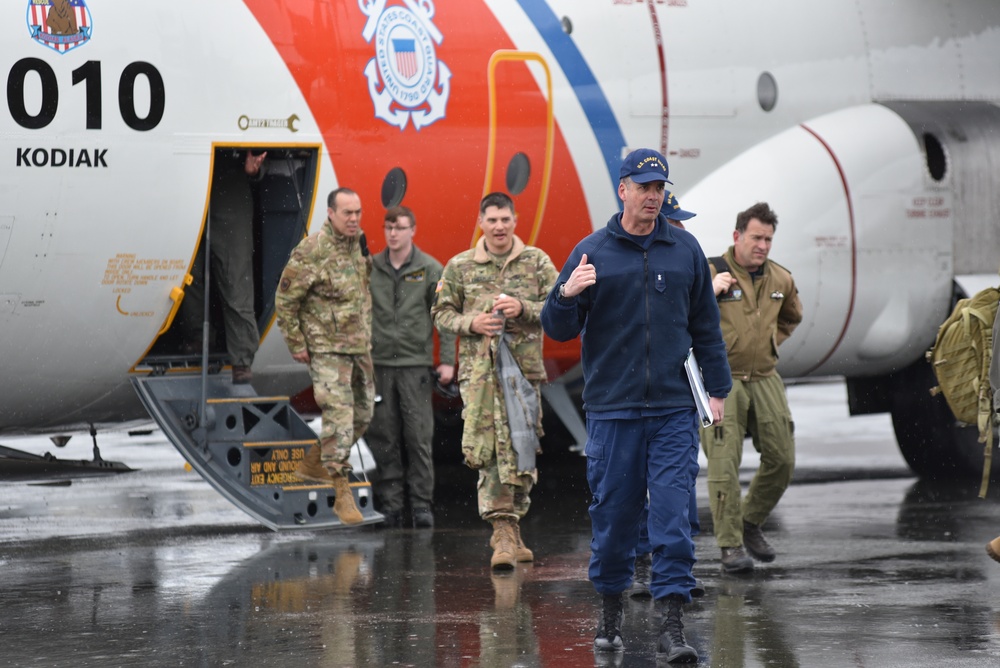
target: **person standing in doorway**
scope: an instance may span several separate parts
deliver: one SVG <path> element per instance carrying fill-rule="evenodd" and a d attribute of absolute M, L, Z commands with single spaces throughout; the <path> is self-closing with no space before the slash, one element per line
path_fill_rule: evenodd
<path fill-rule="evenodd" d="M 204 316 L 204 265 L 206 254 L 211 258 L 211 281 L 221 301 L 227 353 L 232 367 L 232 383 L 237 384 L 251 383 L 252 377 L 251 366 L 259 345 L 259 336 L 254 309 L 253 242 L 253 199 L 250 183 L 258 181 L 263 177 L 267 152 L 256 155 L 248 150 L 244 152 L 229 148 L 218 148 L 215 152 L 209 203 L 210 249 L 202 242 L 192 268 L 192 283 L 186 290 L 180 309 L 179 321 L 184 339 L 184 353 L 202 354 L 202 324 Z"/>

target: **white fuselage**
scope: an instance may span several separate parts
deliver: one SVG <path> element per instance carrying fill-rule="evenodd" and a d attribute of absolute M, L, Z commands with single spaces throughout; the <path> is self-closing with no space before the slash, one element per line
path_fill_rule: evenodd
<path fill-rule="evenodd" d="M 771 257 L 794 272 L 806 319 L 781 351 L 783 375 L 885 373 L 916 360 L 948 310 L 954 275 L 995 272 L 1000 246 L 995 234 L 980 241 L 993 265 L 956 266 L 955 241 L 975 228 L 956 212 L 973 210 L 964 197 L 996 207 L 997 164 L 992 164 L 993 190 L 969 192 L 949 174 L 937 181 L 928 171 L 925 146 L 887 102 L 1000 102 L 1000 5 L 986 1 L 905 6 L 887 0 L 858 2 L 618 2 L 437 1 L 435 25 L 482 4 L 518 51 L 537 53 L 549 69 L 554 119 L 572 162 L 555 166 L 575 173 L 589 229 L 600 228 L 617 208 L 617 160 L 632 147 L 664 149 L 682 206 L 699 214 L 687 226 L 711 256 L 729 247 L 736 211 L 767 200 L 780 216 Z M 447 160 L 482 175 L 486 154 L 464 155 L 464 141 L 487 134 L 485 114 L 463 106 L 462 87 L 485 74 L 464 64 L 490 45 L 476 42 L 476 26 L 443 33 L 438 56 L 451 67 L 449 114 L 429 127 L 385 130 L 367 95 L 334 106 L 324 91 L 366 86 L 363 71 L 331 74 L 343 42 L 365 26 L 356 2 L 211 2 L 139 3 L 126 7 L 90 1 L 93 29 L 88 42 L 63 53 L 33 41 L 24 22 L 24 4 L 8 2 L 0 14 L 0 68 L 7 78 L 7 106 L 0 115 L 0 318 L 0 432 L 50 431 L 143 416 L 128 379 L 171 315 L 171 290 L 182 284 L 203 230 L 213 145 L 318 145 L 320 161 L 309 225 L 314 232 L 325 218 L 325 194 L 342 183 L 365 193 L 365 221 L 372 232 L 381 224 L 377 182 L 344 163 L 346 140 L 379 158 L 394 154 L 411 175 L 433 160 Z M 455 194 L 444 174 L 436 190 L 406 195 L 427 209 L 442 208 L 461 232 L 427 223 L 418 228 L 417 245 L 442 257 L 468 245 L 480 192 Z M 264 390 L 293 392 L 309 385 L 303 368 L 292 361 L 276 328 L 265 331 L 253 372 Z M 284 29 L 259 18 L 315 12 L 314 22 L 334 31 L 321 51 L 299 48 L 303 59 L 325 52 L 310 80 L 286 53 L 302 45 L 275 42 Z M 549 183 L 543 230 L 565 226 L 567 181 Z M 539 242 L 559 266 L 578 238 Z M 371 124 L 325 127 L 331 106 Z M 526 66 L 544 93 L 546 75 L 537 63 Z M 550 19 L 573 25 L 569 32 L 549 33 Z"/>

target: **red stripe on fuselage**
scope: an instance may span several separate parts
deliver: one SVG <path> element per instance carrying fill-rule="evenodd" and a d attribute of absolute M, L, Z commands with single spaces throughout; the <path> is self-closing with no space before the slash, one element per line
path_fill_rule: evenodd
<path fill-rule="evenodd" d="M 668 155 L 669 117 L 667 74 L 665 47 L 663 36 L 653 0 L 647 0 L 659 60 L 661 88 L 662 95 L 661 100 L 661 132 L 660 151 L 664 156 Z"/>
<path fill-rule="evenodd" d="M 841 180 L 848 212 L 851 246 L 851 262 L 850 295 L 847 313 L 841 330 L 833 345 L 820 361 L 801 375 L 806 376 L 818 370 L 835 352 L 843 340 L 851 321 L 856 301 L 857 281 L 857 248 L 855 218 L 850 189 L 843 170 L 842 166 L 832 148 L 819 134 L 804 124 L 799 125 L 820 143 L 830 156 Z"/>

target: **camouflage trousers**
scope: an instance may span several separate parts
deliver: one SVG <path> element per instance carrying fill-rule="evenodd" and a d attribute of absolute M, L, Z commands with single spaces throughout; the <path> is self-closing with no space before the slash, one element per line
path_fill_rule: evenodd
<path fill-rule="evenodd" d="M 495 462 L 479 470 L 478 489 L 478 500 L 480 516 L 487 521 L 505 517 L 521 520 L 526 514 L 530 506 L 530 492 L 537 479 L 537 469 L 531 474 L 524 474 L 516 476 L 516 484 L 501 480 L 499 468 Z"/>
<path fill-rule="evenodd" d="M 707 472 L 709 498 L 717 544 L 721 547 L 735 547 L 743 544 L 743 520 L 758 525 L 763 523 L 780 500 L 791 481 L 795 462 L 794 429 L 782 379 L 777 373 L 750 383 L 734 378 L 732 390 L 726 400 L 723 424 L 701 429 L 701 442 L 708 461 Z M 745 435 L 749 430 L 754 448 L 760 453 L 760 465 L 742 502 L 739 475 Z"/>
<path fill-rule="evenodd" d="M 466 464 L 480 472 L 477 486 L 479 511 L 482 518 L 488 521 L 499 517 L 524 518 L 530 505 L 530 492 L 537 479 L 537 468 L 530 471 L 519 471 L 516 451 L 510 439 L 502 393 L 496 390 L 494 376 L 490 374 L 474 383 L 467 380 L 460 381 L 460 392 L 464 403 L 463 412 L 464 427 L 462 445 Z M 541 409 L 536 429 L 541 437 Z M 538 393 L 539 384 L 533 383 Z"/>
<path fill-rule="evenodd" d="M 311 353 L 309 366 L 316 403 L 322 409 L 321 460 L 326 469 L 335 471 L 350 470 L 348 460 L 353 443 L 364 434 L 372 418 L 374 398 L 373 364 L 369 353 L 354 355 L 331 353 Z"/>

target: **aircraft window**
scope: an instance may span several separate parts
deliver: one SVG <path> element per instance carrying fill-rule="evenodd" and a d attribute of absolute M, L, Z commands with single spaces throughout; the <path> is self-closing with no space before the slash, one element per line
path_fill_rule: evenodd
<path fill-rule="evenodd" d="M 567 35 L 572 33 L 573 27 L 572 22 L 568 16 L 564 16 L 561 20 L 561 24 L 562 28 Z"/>
<path fill-rule="evenodd" d="M 513 195 L 517 195 L 524 191 L 528 183 L 530 176 L 530 162 L 527 156 L 523 153 L 519 152 L 512 157 L 508 165 L 506 175 L 506 183 L 508 192 Z"/>
<path fill-rule="evenodd" d="M 387 174 L 383 182 L 381 192 L 381 199 L 383 206 L 387 209 L 399 205 L 402 201 L 405 195 L 407 187 L 407 181 L 405 173 L 400 167 L 393 167 Z"/>
<path fill-rule="evenodd" d="M 940 181 L 944 179 L 947 171 L 947 159 L 944 149 L 942 145 L 935 135 L 926 132 L 923 136 L 925 152 L 925 157 L 928 169 L 932 178 L 936 181 Z"/>
<path fill-rule="evenodd" d="M 757 92 L 758 102 L 761 108 L 767 112 L 771 111 L 776 105 L 778 94 L 776 81 L 773 76 L 768 72 L 764 72 L 758 77 L 757 88 Z"/>

